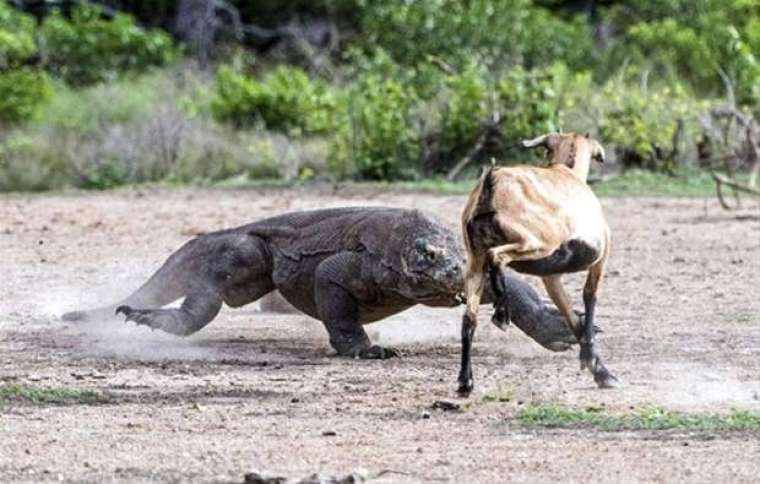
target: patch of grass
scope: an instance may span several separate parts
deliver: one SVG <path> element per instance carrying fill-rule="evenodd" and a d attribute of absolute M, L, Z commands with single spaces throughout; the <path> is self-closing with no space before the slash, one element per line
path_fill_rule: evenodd
<path fill-rule="evenodd" d="M 15 402 L 24 402 L 36 404 L 85 404 L 102 403 L 108 400 L 107 396 L 95 390 L 90 389 L 70 388 L 60 387 L 56 388 L 38 387 L 15 384 L 5 384 L 0 386 L 0 405 Z"/>
<path fill-rule="evenodd" d="M 599 197 L 645 196 L 680 197 L 715 197 L 715 185 L 709 173 L 700 170 L 690 169 L 680 171 L 676 176 L 642 170 L 630 170 L 614 178 L 591 184 L 592 188 Z M 339 182 L 339 186 L 359 189 L 363 188 L 441 194 L 468 194 L 476 184 L 476 179 L 467 179 L 453 182 L 437 177 L 414 181 L 380 182 Z M 237 179 L 218 183 L 223 186 L 267 188 L 259 180 Z M 278 188 L 286 188 L 295 184 L 281 181 L 274 186 Z"/>
<path fill-rule="evenodd" d="M 470 192 L 476 184 L 477 180 L 473 179 L 451 182 L 441 178 L 430 178 L 422 180 L 412 181 L 389 182 L 367 183 L 356 183 L 356 186 L 364 186 L 405 191 L 410 191 L 428 193 L 451 194 L 466 194 Z"/>
<path fill-rule="evenodd" d="M 518 412 L 517 419 L 521 424 L 532 427 L 563 428 L 594 428 L 611 431 L 628 430 L 665 430 L 672 429 L 706 431 L 727 431 L 760 430 L 760 413 L 740 410 L 735 410 L 728 414 L 691 414 L 671 411 L 655 407 L 628 414 L 612 415 L 595 408 L 579 409 L 568 408 L 555 405 L 529 405 Z"/>
<path fill-rule="evenodd" d="M 755 317 L 753 314 L 749 313 L 739 313 L 732 317 L 728 317 L 729 322 L 748 323 L 750 323 L 754 321 Z"/>
<path fill-rule="evenodd" d="M 515 396 L 515 390 L 514 386 L 508 386 L 510 387 L 500 388 L 496 391 L 487 393 L 483 396 L 481 401 L 484 403 L 505 402 L 509 402 L 513 400 Z"/>
<path fill-rule="evenodd" d="M 608 180 L 591 184 L 596 195 L 604 197 L 627 196 L 659 196 L 682 197 L 698 197 L 715 196 L 715 183 L 710 174 L 704 171 L 695 169 L 684 169 L 673 175 L 643 170 L 633 169 Z"/>

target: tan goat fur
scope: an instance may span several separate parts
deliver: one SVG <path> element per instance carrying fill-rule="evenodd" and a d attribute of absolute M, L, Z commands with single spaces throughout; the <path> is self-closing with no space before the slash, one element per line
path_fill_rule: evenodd
<path fill-rule="evenodd" d="M 588 274 L 584 291 L 584 301 L 596 296 L 610 248 L 610 232 L 599 201 L 586 183 L 592 159 L 604 161 L 604 150 L 600 144 L 587 136 L 576 134 L 548 134 L 522 143 L 527 148 L 545 147 L 549 154 L 549 166 L 543 167 L 530 166 L 492 167 L 485 171 L 470 195 L 462 215 L 462 224 L 467 252 L 467 263 L 465 275 L 466 321 L 474 327 L 477 323 L 477 313 L 490 265 L 503 268 L 515 261 L 534 261 L 551 255 L 566 241 L 580 241 L 598 255 L 587 265 Z M 549 295 L 563 315 L 570 329 L 581 339 L 582 335 L 575 314 L 561 283 L 562 274 L 551 274 L 541 277 Z M 479 240 L 472 240 L 471 223 L 479 216 L 491 216 L 486 235 L 478 232 Z"/>

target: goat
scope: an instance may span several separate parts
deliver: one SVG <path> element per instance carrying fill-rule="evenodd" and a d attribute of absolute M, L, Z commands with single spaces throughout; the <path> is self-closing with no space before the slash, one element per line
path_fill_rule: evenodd
<path fill-rule="evenodd" d="M 600 389 L 615 386 L 617 380 L 604 366 L 594 348 L 594 314 L 596 298 L 610 250 L 610 232 L 599 201 L 586 183 L 592 159 L 604 162 L 604 148 L 587 135 L 550 133 L 521 143 L 526 148 L 546 147 L 550 161 L 548 167 L 523 166 L 487 168 L 470 194 L 462 215 L 462 225 L 467 253 L 465 276 L 466 309 L 462 322 L 462 358 L 459 379 L 459 393 L 466 396 L 472 389 L 471 345 L 477 324 L 477 314 L 485 284 L 486 270 L 490 273 L 492 289 L 497 299 L 493 323 L 503 329 L 509 321 L 509 307 L 503 281 L 507 265 L 520 272 L 541 276 L 548 294 L 562 314 L 566 324 L 579 341 L 581 370 L 588 367 Z M 588 270 L 583 296 L 586 314 L 581 318 L 577 317 L 561 283 L 562 273 Z"/>

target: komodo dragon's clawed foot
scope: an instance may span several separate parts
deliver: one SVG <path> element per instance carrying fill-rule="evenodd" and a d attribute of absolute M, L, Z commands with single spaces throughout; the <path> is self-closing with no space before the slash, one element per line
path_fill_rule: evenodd
<path fill-rule="evenodd" d="M 500 304 L 496 303 L 498 304 L 494 304 L 494 312 L 492 316 L 492 323 L 505 332 L 511 320 L 511 316 L 508 304 Z"/>
<path fill-rule="evenodd" d="M 125 322 L 131 321 L 139 325 L 149 326 L 152 329 L 156 329 L 153 316 L 154 310 L 142 310 L 134 309 L 126 305 L 121 305 L 115 311 L 116 315 L 122 314 L 126 317 Z"/>
<path fill-rule="evenodd" d="M 352 357 L 360 359 L 378 359 L 382 360 L 392 358 L 401 357 L 401 353 L 397 349 L 390 347 L 384 347 L 377 345 L 372 345 L 365 348 L 354 350 L 351 355 Z"/>

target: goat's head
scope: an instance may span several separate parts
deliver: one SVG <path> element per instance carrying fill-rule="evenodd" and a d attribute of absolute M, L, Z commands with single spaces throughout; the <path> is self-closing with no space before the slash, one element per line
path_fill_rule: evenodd
<path fill-rule="evenodd" d="M 523 141 L 522 145 L 526 148 L 535 148 L 542 147 L 547 150 L 549 160 L 551 165 L 563 164 L 569 167 L 584 180 L 587 178 L 591 159 L 595 160 L 601 163 L 605 162 L 605 153 L 602 145 L 587 134 L 563 133 L 549 133 L 533 139 Z"/>

